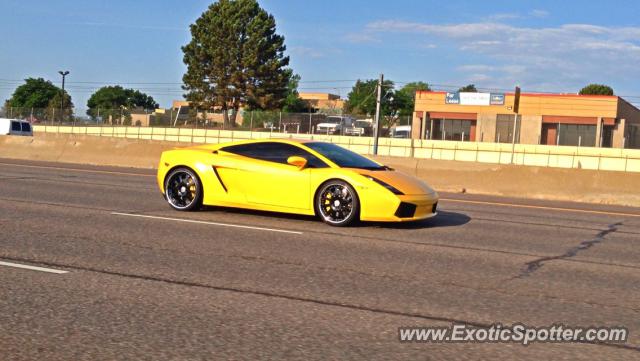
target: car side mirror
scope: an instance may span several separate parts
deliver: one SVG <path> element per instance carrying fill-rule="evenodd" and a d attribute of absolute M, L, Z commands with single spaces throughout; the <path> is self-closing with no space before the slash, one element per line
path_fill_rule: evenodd
<path fill-rule="evenodd" d="M 298 156 L 291 156 L 287 159 L 287 163 L 294 166 L 298 167 L 299 171 L 305 168 L 307 164 L 307 160 L 305 158 Z"/>

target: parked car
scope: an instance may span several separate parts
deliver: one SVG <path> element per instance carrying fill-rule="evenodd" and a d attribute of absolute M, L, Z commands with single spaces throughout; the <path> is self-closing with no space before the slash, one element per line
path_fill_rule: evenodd
<path fill-rule="evenodd" d="M 364 120 L 357 120 L 353 123 L 353 127 L 345 128 L 344 134 L 347 135 L 368 136 L 373 134 L 372 119 L 366 119 Z"/>
<path fill-rule="evenodd" d="M 353 123 L 353 118 L 349 117 L 341 116 L 328 116 L 324 121 L 316 125 L 316 133 L 321 134 L 344 134 L 343 130 L 347 128 L 352 127 Z"/>
<path fill-rule="evenodd" d="M 276 130 L 277 132 L 277 126 L 276 128 L 273 122 L 264 122 L 263 125 L 265 129 L 273 131 Z"/>
<path fill-rule="evenodd" d="M 410 138 L 411 136 L 411 127 L 410 125 L 407 125 L 403 126 L 396 126 L 391 128 L 390 133 L 390 137 L 393 138 Z"/>
<path fill-rule="evenodd" d="M 14 119 L 0 118 L 0 135 L 14 135 L 29 136 L 33 136 L 32 126 L 29 122 L 22 120 Z"/>

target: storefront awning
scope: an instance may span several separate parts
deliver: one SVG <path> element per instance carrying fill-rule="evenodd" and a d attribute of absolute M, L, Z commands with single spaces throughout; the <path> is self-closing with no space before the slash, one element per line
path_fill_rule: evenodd
<path fill-rule="evenodd" d="M 432 119 L 448 119 L 469 120 L 477 120 L 477 113 L 471 113 L 451 112 L 429 112 L 429 117 Z"/>
<path fill-rule="evenodd" d="M 586 117 L 564 116 L 543 116 L 542 123 L 551 123 L 574 124 L 597 125 L 598 117 Z M 615 125 L 615 118 L 602 118 L 604 125 Z"/>

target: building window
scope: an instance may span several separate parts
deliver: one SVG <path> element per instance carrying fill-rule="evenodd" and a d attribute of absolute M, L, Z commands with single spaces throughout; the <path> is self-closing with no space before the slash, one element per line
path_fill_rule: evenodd
<path fill-rule="evenodd" d="M 604 125 L 602 128 L 601 143 L 601 147 L 608 148 L 612 148 L 613 144 L 613 136 L 614 126 L 612 125 Z"/>
<path fill-rule="evenodd" d="M 564 124 L 560 123 L 558 126 L 558 145 L 578 146 L 595 147 L 596 143 L 596 125 L 574 124 Z"/>
<path fill-rule="evenodd" d="M 514 122 L 515 114 L 498 114 L 496 120 L 496 128 L 495 143 L 512 143 L 514 134 Z M 516 124 L 515 138 L 515 142 L 518 143 L 520 142 L 521 116 L 518 116 Z"/>
<path fill-rule="evenodd" d="M 439 140 L 468 141 L 473 140 L 472 130 L 474 121 L 469 120 L 447 119 L 432 119 L 432 134 L 431 139 Z"/>
<path fill-rule="evenodd" d="M 625 141 L 625 148 L 640 149 L 640 125 L 633 124 L 629 124 L 627 128 L 627 133 Z"/>

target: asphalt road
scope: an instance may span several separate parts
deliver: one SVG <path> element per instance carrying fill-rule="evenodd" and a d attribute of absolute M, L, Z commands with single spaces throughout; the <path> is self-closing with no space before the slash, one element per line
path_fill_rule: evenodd
<path fill-rule="evenodd" d="M 332 228 L 312 218 L 214 208 L 194 213 L 173 212 L 158 193 L 153 171 L 0 160 L 0 261 L 68 272 L 59 274 L 0 265 L 0 360 L 193 360 L 242 359 L 361 360 L 501 359 L 640 359 L 640 209 L 449 194 L 443 194 L 439 216 L 413 225 L 367 224 L 351 228 Z M 559 323 L 572 326 L 626 326 L 631 333 L 627 344 L 502 344 L 400 343 L 398 327 L 446 326 L 456 323 L 484 326 L 496 323 L 544 326 Z"/>

